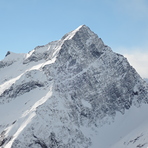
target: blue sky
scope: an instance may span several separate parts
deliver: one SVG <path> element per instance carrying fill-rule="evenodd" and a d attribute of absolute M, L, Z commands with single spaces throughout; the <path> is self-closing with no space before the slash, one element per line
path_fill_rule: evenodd
<path fill-rule="evenodd" d="M 0 0 L 0 60 L 3 59 L 7 51 L 10 51 L 18 53 L 26 53 L 33 49 L 37 46 L 46 44 L 52 41 L 60 39 L 63 35 L 70 31 L 75 29 L 79 26 L 83 24 L 87 25 L 93 31 L 101 37 L 105 44 L 111 47 L 113 51 L 126 55 L 130 59 L 131 55 L 134 60 L 134 56 L 139 56 L 148 55 L 148 0 L 82 0 L 72 0 L 74 1 L 66 0 Z M 146 74 L 142 77 L 148 76 L 148 68 Z M 144 62 L 147 62 L 148 56 Z"/>

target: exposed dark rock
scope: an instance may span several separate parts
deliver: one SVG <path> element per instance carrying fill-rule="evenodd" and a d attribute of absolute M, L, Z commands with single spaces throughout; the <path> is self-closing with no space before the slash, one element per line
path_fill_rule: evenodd
<path fill-rule="evenodd" d="M 11 53 L 12 52 L 8 51 L 5 56 L 5 57 L 11 54 Z"/>
<path fill-rule="evenodd" d="M 44 85 L 43 83 L 35 81 L 30 81 L 25 83 L 24 83 L 20 85 L 14 86 L 16 85 L 12 85 L 9 89 L 6 89 L 0 96 L 0 103 L 2 103 L 4 101 L 3 98 L 7 98 L 8 103 L 12 98 L 15 98 L 34 89 L 38 87 L 43 87 Z"/>
<path fill-rule="evenodd" d="M 23 62 L 25 68 L 25 71 L 21 77 L 12 85 L 4 90 L 0 96 L 0 103 L 12 101 L 17 97 L 20 97 L 29 92 L 37 88 L 37 90 L 44 94 L 43 88 L 47 94 L 42 98 L 38 98 L 38 102 L 32 107 L 31 101 L 27 100 L 23 101 L 24 108 L 27 108 L 27 113 L 22 115 L 22 111 L 20 114 L 21 117 L 17 119 L 15 118 L 10 122 L 12 130 L 9 134 L 13 136 L 17 131 L 16 127 L 21 126 L 25 124 L 25 126 L 13 142 L 11 148 L 29 148 L 27 147 L 33 148 L 37 147 L 46 148 L 88 148 L 93 147 L 92 141 L 95 139 L 99 143 L 96 135 L 99 135 L 99 128 L 105 124 L 112 123 L 116 117 L 116 114 L 125 115 L 126 110 L 130 110 L 133 105 L 138 107 L 143 103 L 148 103 L 148 87 L 135 70 L 122 55 L 112 52 L 110 48 L 104 44 L 101 38 L 100 38 L 87 27 L 84 25 L 76 30 L 65 35 L 61 40 L 50 43 L 44 46 L 37 47 L 27 55 Z M 5 146 L 8 140 L 9 136 L 3 136 L 2 134 L 0 141 L 0 146 Z M 0 69 L 12 63 L 1 61 L 0 64 Z M 39 78 L 36 71 L 40 71 L 48 77 L 43 78 L 39 72 Z M 88 128 L 93 133 L 88 133 L 84 130 Z M 131 143 L 135 143 L 138 139 L 135 138 Z M 139 147 L 145 145 L 136 145 Z M 33 64 L 34 68 L 30 68 Z M 43 100 L 47 100 L 45 104 Z M 32 69 L 38 69 L 36 70 L 30 70 Z"/>

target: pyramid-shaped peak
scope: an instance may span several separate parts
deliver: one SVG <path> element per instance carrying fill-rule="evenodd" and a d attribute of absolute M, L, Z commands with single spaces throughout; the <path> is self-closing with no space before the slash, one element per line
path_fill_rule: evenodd
<path fill-rule="evenodd" d="M 89 27 L 85 25 L 82 25 L 80 26 L 74 30 L 68 33 L 62 37 L 62 39 L 67 40 L 73 39 L 76 35 L 77 34 L 81 35 L 80 34 L 82 35 L 80 36 L 96 36 L 97 38 L 97 35 L 92 31 L 91 31 Z"/>
<path fill-rule="evenodd" d="M 88 26 L 84 25 L 80 25 L 79 27 L 74 30 L 77 31 L 78 31 L 82 29 L 89 30 L 90 30 Z"/>
<path fill-rule="evenodd" d="M 85 25 L 82 25 L 80 26 L 73 31 L 71 32 L 75 33 L 80 32 L 84 34 L 87 34 L 94 35 L 94 32 L 90 30 L 90 28 L 89 27 Z"/>

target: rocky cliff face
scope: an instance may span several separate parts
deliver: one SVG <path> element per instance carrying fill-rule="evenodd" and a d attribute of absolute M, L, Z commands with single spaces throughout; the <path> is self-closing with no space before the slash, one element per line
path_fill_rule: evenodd
<path fill-rule="evenodd" d="M 124 123 L 130 123 L 130 119 L 126 120 L 131 112 L 135 113 L 133 108 L 139 109 L 148 103 L 148 87 L 144 80 L 139 76 L 135 70 L 122 55 L 115 53 L 107 46 L 103 42 L 97 35 L 90 30 L 87 26 L 84 25 L 71 32 L 63 36 L 61 40 L 55 41 L 43 46 L 39 46 L 27 54 L 23 54 L 19 55 L 9 52 L 3 61 L 0 61 L 0 71 L 1 75 L 0 86 L 0 113 L 1 117 L 0 126 L 0 147 L 5 148 L 62 148 L 108 148 L 112 146 L 120 140 L 119 138 L 124 137 L 134 129 L 123 123 L 123 127 L 128 129 L 128 131 L 124 130 L 119 132 L 120 127 L 118 127 L 122 121 L 127 121 Z M 140 116 L 133 118 L 137 121 L 141 118 Z M 140 124 L 136 122 L 135 128 Z M 145 113 L 142 119 L 145 119 L 146 115 Z M 143 143 L 139 142 L 136 146 Z M 144 143 L 146 147 L 148 143 Z M 112 132 L 108 132 L 112 129 Z M 108 137 L 109 139 L 104 139 Z"/>

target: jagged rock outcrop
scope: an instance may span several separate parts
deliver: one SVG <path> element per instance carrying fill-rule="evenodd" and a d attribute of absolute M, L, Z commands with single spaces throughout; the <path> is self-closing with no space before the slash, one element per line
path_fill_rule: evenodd
<path fill-rule="evenodd" d="M 126 58 L 119 54 L 113 52 L 110 47 L 104 44 L 101 38 L 100 38 L 86 26 L 82 25 L 75 30 L 63 36 L 61 40 L 55 41 L 43 46 L 39 46 L 27 54 L 25 55 L 19 56 L 17 61 L 15 56 L 10 53 L 5 57 L 4 61 L 0 61 L 0 71 L 2 75 L 2 79 L 0 82 L 0 107 L 2 107 L 1 111 L 5 112 L 3 116 L 7 116 L 0 123 L 0 146 L 4 148 L 29 148 L 27 147 L 36 148 L 97 148 L 95 147 L 106 148 L 111 144 L 113 145 L 120 136 L 125 136 L 126 132 L 116 133 L 112 142 L 106 142 L 102 140 L 104 137 L 108 137 L 112 138 L 111 133 L 107 135 L 106 133 L 105 127 L 114 126 L 119 115 L 123 120 L 128 111 L 132 112 L 132 107 L 139 108 L 144 104 L 148 104 L 148 87 L 144 80 L 140 77 L 132 66 L 128 62 Z M 7 71 L 17 65 L 17 71 L 12 74 L 4 75 Z M 8 64 L 3 63 L 9 63 L 9 61 L 15 61 L 14 63 Z M 101 140 L 100 131 L 103 131 Z"/>

